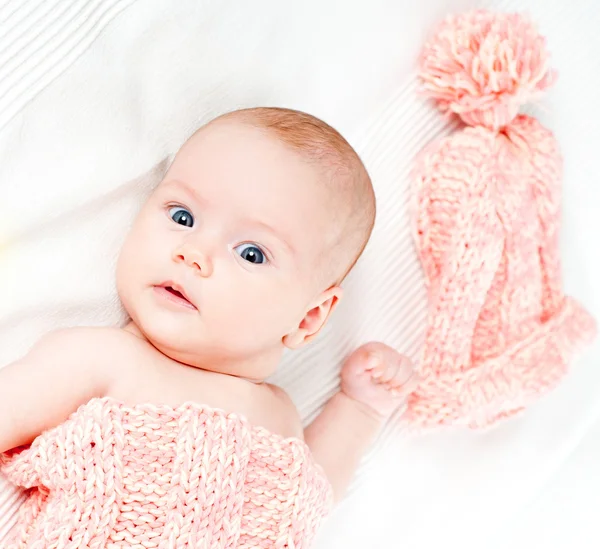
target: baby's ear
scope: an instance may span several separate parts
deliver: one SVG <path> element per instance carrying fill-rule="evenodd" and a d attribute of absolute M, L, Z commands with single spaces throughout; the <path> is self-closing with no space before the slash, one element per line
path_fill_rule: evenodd
<path fill-rule="evenodd" d="M 313 340 L 325 325 L 330 316 L 342 297 L 343 293 L 342 287 L 334 286 L 319 295 L 315 300 L 300 323 L 297 329 L 283 337 L 282 341 L 285 346 L 291 349 L 296 349 Z"/>

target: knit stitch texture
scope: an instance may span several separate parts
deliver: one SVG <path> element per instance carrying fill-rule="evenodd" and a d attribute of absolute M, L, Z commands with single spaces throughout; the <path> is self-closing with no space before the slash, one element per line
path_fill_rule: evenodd
<path fill-rule="evenodd" d="M 69 549 L 82 548 L 204 548 L 308 548 L 320 523 L 332 506 L 332 490 L 322 470 L 313 460 L 307 445 L 297 438 L 284 438 L 251 424 L 244 417 L 189 402 L 177 407 L 147 404 L 127 406 L 111 398 L 97 398 L 82 406 L 64 423 L 36 438 L 31 445 L 0 456 L 3 471 L 13 483 L 29 490 L 29 496 L 20 510 L 20 519 L 2 549 L 43 548 Z"/>
<path fill-rule="evenodd" d="M 429 295 L 429 318 L 420 370 L 425 381 L 409 399 L 407 418 L 416 429 L 455 425 L 485 427 L 523 410 L 526 405 L 559 383 L 576 351 L 595 337 L 596 323 L 581 306 L 562 292 L 559 240 L 562 160 L 556 138 L 533 117 L 517 114 L 519 107 L 549 86 L 557 76 L 549 69 L 545 42 L 531 22 L 517 14 L 495 14 L 480 10 L 446 18 L 425 48 L 421 60 L 421 73 L 426 93 L 435 99 L 443 113 L 458 115 L 467 126 L 428 147 L 419 157 L 414 172 L 414 222 L 416 246 L 424 269 Z"/>

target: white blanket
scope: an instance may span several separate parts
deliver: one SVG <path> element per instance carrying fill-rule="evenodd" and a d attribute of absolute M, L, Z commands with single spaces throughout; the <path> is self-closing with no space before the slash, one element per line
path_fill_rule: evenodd
<path fill-rule="evenodd" d="M 194 128 L 223 111 L 250 105 L 281 105 L 308 111 L 336 126 L 362 154 L 376 187 L 380 213 L 371 244 L 346 284 L 347 296 L 323 337 L 307 350 L 288 355 L 274 380 L 290 392 L 307 423 L 337 387 L 340 360 L 365 340 L 380 339 L 417 359 L 427 307 L 421 273 L 410 235 L 407 209 L 409 168 L 418 149 L 450 129 L 416 93 L 415 59 L 431 27 L 444 15 L 476 6 L 529 10 L 547 37 L 561 79 L 535 112 L 556 132 L 566 157 L 563 244 L 566 289 L 600 318 L 600 263 L 596 255 L 599 223 L 598 112 L 600 7 L 591 0 L 526 0 L 519 1 L 483 0 L 373 0 L 367 3 L 312 0 L 301 2 L 210 0 L 11 0 L 0 3 L 0 367 L 21 356 L 42 333 L 57 326 L 115 324 L 125 320 L 114 289 L 113 269 L 119 245 L 140 204 L 161 176 L 165 161 Z M 600 416 L 600 347 L 597 343 L 576 365 L 561 386 L 522 416 L 486 433 L 456 432 L 415 439 L 404 436 L 392 422 L 364 461 L 350 494 L 323 528 L 317 548 L 437 547 L 461 543 L 463 547 L 567 547 L 556 540 L 582 547 L 597 547 L 600 536 L 585 517 L 589 500 L 599 504 L 600 480 L 597 470 L 600 447 L 590 438 L 584 453 L 571 455 Z M 0 479 L 0 540 L 14 520 L 19 495 Z M 559 504 L 570 497 L 566 523 Z M 587 487 L 571 486 L 585 478 Z M 544 492 L 544 502 L 530 506 Z"/>

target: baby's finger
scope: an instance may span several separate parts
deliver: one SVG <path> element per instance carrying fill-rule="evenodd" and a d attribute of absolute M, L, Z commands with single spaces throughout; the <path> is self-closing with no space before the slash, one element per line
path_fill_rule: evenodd
<path fill-rule="evenodd" d="M 370 352 L 368 355 L 365 367 L 363 368 L 367 371 L 373 370 L 382 367 L 382 361 L 381 357 L 378 353 L 374 352 Z"/>
<path fill-rule="evenodd" d="M 389 381 L 390 379 L 388 375 L 388 366 L 387 364 L 378 353 L 371 353 L 368 358 L 367 363 L 365 367 L 365 372 L 369 373 L 372 380 L 376 383 L 383 383 Z"/>
<path fill-rule="evenodd" d="M 406 356 L 401 356 L 397 361 L 396 367 L 392 382 L 395 385 L 403 385 L 409 382 L 409 381 L 413 376 L 415 372 L 412 362 Z"/>
<path fill-rule="evenodd" d="M 407 396 L 416 390 L 420 384 L 422 380 L 421 376 L 417 372 L 413 371 L 409 378 L 404 380 L 403 382 L 399 382 L 395 381 L 392 385 L 392 390 L 395 391 L 398 395 L 402 395 Z"/>

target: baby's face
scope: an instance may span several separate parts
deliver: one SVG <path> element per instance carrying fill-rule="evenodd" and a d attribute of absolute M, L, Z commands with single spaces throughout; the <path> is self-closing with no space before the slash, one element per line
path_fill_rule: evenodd
<path fill-rule="evenodd" d="M 319 173 L 296 153 L 263 131 L 234 121 L 219 121 L 199 131 L 180 150 L 164 179 L 143 207 L 126 240 L 118 262 L 117 285 L 123 304 L 139 329 L 163 353 L 181 362 L 225 373 L 252 378 L 261 378 L 272 373 L 263 371 L 261 364 L 280 355 L 287 335 L 297 330 L 325 288 L 317 287 L 321 256 L 330 239 L 332 228 L 325 192 L 319 184 Z M 177 292 L 183 293 L 187 299 L 180 298 Z"/>

